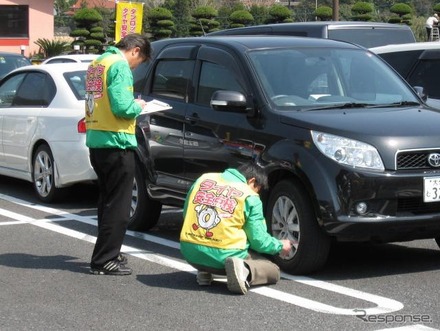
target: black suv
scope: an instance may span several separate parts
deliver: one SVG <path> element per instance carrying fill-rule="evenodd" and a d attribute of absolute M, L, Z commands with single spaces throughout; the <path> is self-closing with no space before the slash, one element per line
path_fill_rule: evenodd
<path fill-rule="evenodd" d="M 136 94 L 142 94 L 146 100 L 153 98 L 169 103 L 173 109 L 140 116 L 137 123 L 138 161 L 131 228 L 147 230 L 156 224 L 163 204 L 182 206 L 187 192 L 195 179 L 203 173 L 218 172 L 251 160 L 258 163 L 268 173 L 270 188 L 262 194 L 270 233 L 280 238 L 288 238 L 296 242 L 289 257 L 274 257 L 281 268 L 292 273 L 309 273 L 322 267 L 328 256 L 331 240 L 388 242 L 440 237 L 440 113 L 425 105 L 413 89 L 382 60 L 364 48 L 352 44 L 326 39 L 265 36 L 226 36 L 163 40 L 152 43 L 157 57 L 142 70 L 136 73 Z"/>

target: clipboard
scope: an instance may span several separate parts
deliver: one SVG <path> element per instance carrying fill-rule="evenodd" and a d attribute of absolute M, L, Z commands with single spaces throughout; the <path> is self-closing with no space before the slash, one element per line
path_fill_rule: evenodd
<path fill-rule="evenodd" d="M 139 114 L 148 114 L 156 112 L 161 111 L 172 109 L 172 106 L 164 102 L 160 101 L 156 99 L 152 99 L 154 100 L 147 101 L 147 102 L 146 106 L 144 106 L 141 113 Z"/>

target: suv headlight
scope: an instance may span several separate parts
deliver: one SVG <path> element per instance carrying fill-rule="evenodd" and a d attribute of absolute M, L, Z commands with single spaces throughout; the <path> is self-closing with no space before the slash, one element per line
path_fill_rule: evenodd
<path fill-rule="evenodd" d="M 378 151 L 373 146 L 356 140 L 316 131 L 311 131 L 312 137 L 315 144 L 322 153 L 326 156 L 341 164 L 357 168 L 362 168 L 379 171 L 384 171 L 384 166 Z"/>

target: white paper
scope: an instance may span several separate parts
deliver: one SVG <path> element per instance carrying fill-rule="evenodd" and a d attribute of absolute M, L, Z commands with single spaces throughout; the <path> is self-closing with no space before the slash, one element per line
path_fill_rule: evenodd
<path fill-rule="evenodd" d="M 152 99 L 154 100 L 147 101 L 147 102 L 146 106 L 144 106 L 142 111 L 141 114 L 147 114 L 159 111 L 167 110 L 172 109 L 172 106 L 164 102 L 158 101 L 160 100 Z"/>

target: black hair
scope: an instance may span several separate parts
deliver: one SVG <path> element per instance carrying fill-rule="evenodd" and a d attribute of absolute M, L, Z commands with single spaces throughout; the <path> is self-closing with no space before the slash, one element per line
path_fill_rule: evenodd
<path fill-rule="evenodd" d="M 242 174 L 243 174 L 247 181 L 248 180 L 252 178 L 255 178 L 255 184 L 260 186 L 264 189 L 268 189 L 268 180 L 267 175 L 263 169 L 253 162 L 250 162 L 242 164 L 236 169 Z"/>
<path fill-rule="evenodd" d="M 141 55 L 148 61 L 151 57 L 151 51 L 152 53 L 151 45 L 147 37 L 147 36 L 136 33 L 130 33 L 132 34 L 128 34 L 124 37 L 117 43 L 115 45 L 118 49 L 127 51 L 132 49 L 139 46 Z"/>

